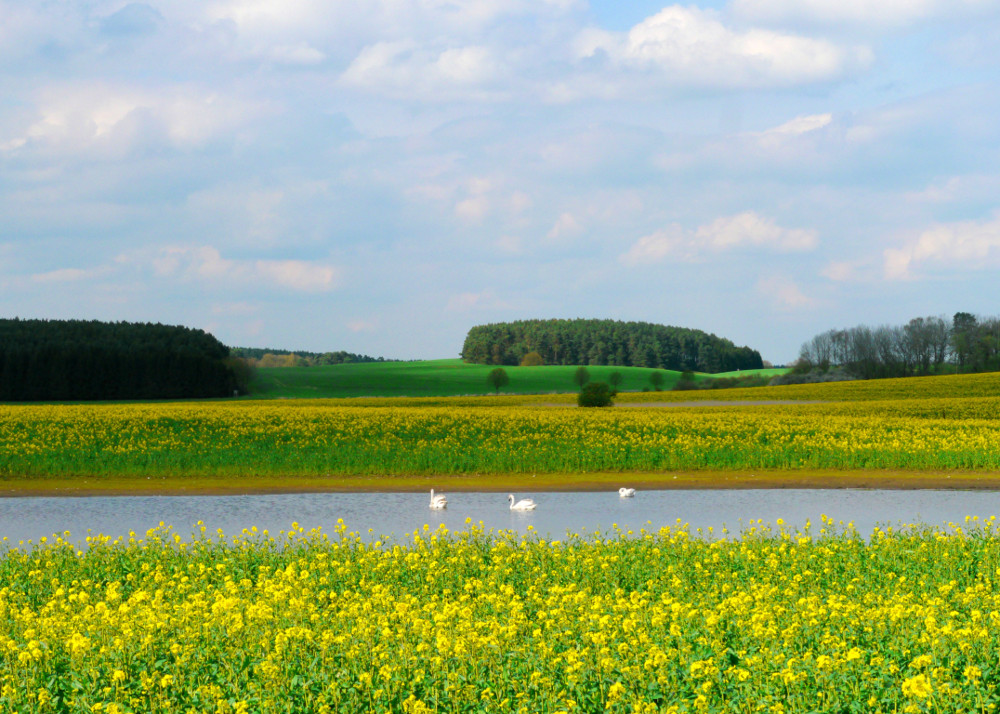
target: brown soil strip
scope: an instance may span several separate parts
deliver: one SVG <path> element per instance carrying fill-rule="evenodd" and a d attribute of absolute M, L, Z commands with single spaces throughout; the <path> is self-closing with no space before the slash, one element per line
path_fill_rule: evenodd
<path fill-rule="evenodd" d="M 804 471 L 741 472 L 707 471 L 652 473 L 616 473 L 401 476 L 234 477 L 100 478 L 96 477 L 16 479 L 0 480 L 0 497 L 77 496 L 217 495 L 338 492 L 419 492 L 434 488 L 440 491 L 602 491 L 627 486 L 643 490 L 701 489 L 833 489 L 842 488 L 911 490 L 916 489 L 979 490 L 1000 491 L 1000 472 Z"/>

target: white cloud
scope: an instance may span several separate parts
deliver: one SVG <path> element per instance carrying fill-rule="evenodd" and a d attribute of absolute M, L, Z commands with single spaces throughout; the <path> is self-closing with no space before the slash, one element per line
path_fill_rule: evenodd
<path fill-rule="evenodd" d="M 997 0 L 732 0 L 732 9 L 740 16 L 762 21 L 806 21 L 814 23 L 900 25 L 941 16 L 952 17 L 957 14 L 998 8 Z"/>
<path fill-rule="evenodd" d="M 579 0 L 547 0 L 540 2 L 529 0 L 366 0 L 362 4 L 352 0 L 223 0 L 207 3 L 193 0 L 189 4 L 191 11 L 210 21 L 234 21 L 241 33 L 257 38 L 306 33 L 334 36 L 350 36 L 361 29 L 376 30 L 387 36 L 421 33 L 431 35 L 453 32 L 474 33 L 505 17 L 516 16 L 563 15 L 580 4 Z"/>
<path fill-rule="evenodd" d="M 858 264 L 848 261 L 833 261 L 824 267 L 821 271 L 821 275 L 835 282 L 847 282 L 859 280 L 858 271 Z"/>
<path fill-rule="evenodd" d="M 503 309 L 507 304 L 498 299 L 495 293 L 491 288 L 480 292 L 465 292 L 449 297 L 445 307 L 446 312 L 457 312 L 461 313 L 479 310 Z"/>
<path fill-rule="evenodd" d="M 189 86 L 169 86 L 157 90 L 96 82 L 50 85 L 37 92 L 34 102 L 34 117 L 20 136 L 14 136 L 0 142 L 0 147 L 17 148 L 35 144 L 63 153 L 81 151 L 97 146 L 118 154 L 143 142 L 164 140 L 180 148 L 195 148 L 221 135 L 225 135 L 260 114 L 261 107 L 211 91 Z"/>
<path fill-rule="evenodd" d="M 759 87 L 790 86 L 834 79 L 868 64 L 872 55 L 869 49 L 842 47 L 824 40 L 761 29 L 737 30 L 725 26 L 713 12 L 673 5 L 639 23 L 626 33 L 615 33 L 597 30 L 584 31 L 576 41 L 579 57 L 592 57 L 603 51 L 617 66 L 639 70 L 659 70 L 663 81 L 680 85 L 704 85 L 722 87 Z"/>
<path fill-rule="evenodd" d="M 339 286 L 340 270 L 334 266 L 310 263 L 306 261 L 294 260 L 273 261 L 259 260 L 252 263 L 255 277 L 298 291 L 315 292 L 324 292 Z"/>
<path fill-rule="evenodd" d="M 488 86 L 503 75 L 503 64 L 488 47 L 470 46 L 439 48 L 423 47 L 410 40 L 377 42 L 364 48 L 354 59 L 339 79 L 343 85 L 409 99 L 454 99 L 467 100 L 471 98 L 484 99 L 501 95 L 489 93 Z"/>
<path fill-rule="evenodd" d="M 898 280 L 914 278 L 913 270 L 923 265 L 972 270 L 995 266 L 996 260 L 1000 255 L 1000 211 L 993 218 L 983 221 L 965 221 L 935 225 L 900 248 L 884 250 L 884 274 L 887 279 Z"/>
<path fill-rule="evenodd" d="M 31 276 L 32 281 L 40 283 L 61 283 L 74 282 L 96 278 L 108 273 L 107 268 L 92 269 L 64 268 L 36 274 Z"/>
<path fill-rule="evenodd" d="M 224 258 L 218 249 L 212 246 L 171 246 L 148 251 L 140 251 L 120 256 L 116 261 L 121 265 L 132 265 L 141 268 L 150 268 L 157 277 L 208 283 L 219 285 L 238 285 L 264 289 L 275 286 L 298 292 L 325 292 L 339 287 L 342 272 L 337 266 L 298 260 L 237 260 Z"/>
<path fill-rule="evenodd" d="M 519 236 L 505 235 L 499 238 L 495 244 L 497 248 L 500 252 L 512 255 L 517 255 L 523 252 L 522 240 Z"/>
<path fill-rule="evenodd" d="M 950 176 L 930 183 L 922 190 L 905 193 L 906 199 L 918 205 L 924 205 L 928 203 L 945 204 L 964 201 L 992 202 L 1000 191 L 1000 175 L 980 174 L 968 174 L 959 176 Z"/>
<path fill-rule="evenodd" d="M 354 333 L 373 332 L 377 327 L 376 322 L 360 319 L 357 319 L 346 322 L 347 329 Z"/>
<path fill-rule="evenodd" d="M 761 217 L 751 210 L 733 216 L 718 218 L 710 224 L 697 229 L 695 239 L 699 244 L 707 246 L 716 251 L 723 251 L 745 245 L 765 247 L 781 252 L 794 252 L 810 250 L 818 245 L 818 236 L 814 230 L 788 229 L 776 225 L 773 220 Z"/>
<path fill-rule="evenodd" d="M 483 195 L 468 198 L 458 202 L 455 206 L 455 215 L 466 221 L 473 222 L 478 222 L 482 220 L 490 209 L 490 202 L 487 196 Z"/>
<path fill-rule="evenodd" d="M 268 52 L 268 56 L 277 63 L 292 65 L 314 65 L 323 62 L 326 58 L 326 54 L 305 42 L 299 42 L 294 44 L 273 46 Z"/>
<path fill-rule="evenodd" d="M 620 259 L 625 265 L 637 265 L 660 261 L 668 257 L 683 261 L 694 261 L 708 253 L 722 253 L 746 247 L 759 248 L 774 252 L 796 252 L 812 250 L 818 245 L 818 234 L 812 230 L 782 228 L 770 219 L 762 217 L 753 211 L 747 211 L 733 216 L 721 217 L 692 231 L 687 231 L 675 224 L 638 239 Z"/>
<path fill-rule="evenodd" d="M 806 295 L 795 282 L 783 276 L 771 276 L 759 279 L 756 286 L 757 292 L 770 300 L 773 308 L 782 311 L 793 311 L 813 308 L 817 304 L 816 300 Z"/>
<path fill-rule="evenodd" d="M 694 258 L 689 237 L 680 226 L 676 224 L 641 237 L 619 259 L 626 265 L 633 266 L 658 262 L 670 256 L 687 261 Z"/>
<path fill-rule="evenodd" d="M 547 234 L 547 238 L 555 240 L 576 234 L 582 230 L 581 226 L 574 216 L 570 212 L 565 212 L 561 214 Z"/>
<path fill-rule="evenodd" d="M 820 129 L 830 124 L 832 120 L 832 114 L 827 113 L 823 114 L 800 116 L 762 133 L 769 135 L 788 135 L 797 136 Z"/>

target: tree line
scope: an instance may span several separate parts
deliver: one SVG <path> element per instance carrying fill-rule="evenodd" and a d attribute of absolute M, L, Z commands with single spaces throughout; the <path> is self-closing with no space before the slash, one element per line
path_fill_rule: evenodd
<path fill-rule="evenodd" d="M 374 357 L 342 351 L 336 351 L 320 353 L 304 351 L 295 352 L 269 348 L 257 348 L 235 347 L 230 350 L 231 355 L 245 360 L 254 367 L 302 367 L 358 363 L 380 362 L 393 361 L 380 357 Z"/>
<path fill-rule="evenodd" d="M 957 312 L 950 322 L 939 316 L 914 318 L 904 325 L 871 327 L 862 325 L 846 329 L 834 329 L 815 336 L 801 347 L 796 372 L 827 371 L 832 366 L 841 367 L 852 376 L 864 379 L 936 374 L 953 371 L 964 372 L 1000 371 L 1000 317 L 979 317 L 966 312 Z"/>
<path fill-rule="evenodd" d="M 589 319 L 552 319 L 548 320 L 526 320 L 475 326 L 469 330 L 461 352 L 462 358 L 467 362 L 480 364 L 517 365 L 530 353 L 537 353 L 544 364 L 563 365 L 607 365 L 646 367 L 683 371 L 718 372 L 762 368 L 763 362 L 759 352 L 748 347 L 738 347 L 729 340 L 695 329 L 666 326 L 652 323 Z"/>
<path fill-rule="evenodd" d="M 0 318 L 0 401 L 47 401 L 165 399 L 233 396 L 235 390 L 245 389 L 238 375 L 238 366 L 230 360 L 228 348 L 211 335 L 201 330 L 160 324 L 71 320 L 24 320 Z"/>

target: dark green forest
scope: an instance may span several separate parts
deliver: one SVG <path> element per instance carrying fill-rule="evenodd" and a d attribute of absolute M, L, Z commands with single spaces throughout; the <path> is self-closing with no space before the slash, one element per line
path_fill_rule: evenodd
<path fill-rule="evenodd" d="M 157 324 L 68 320 L 22 320 L 0 318 L 0 401 L 54 401 L 200 398 L 231 396 L 238 387 L 236 374 L 228 362 L 229 349 L 214 337 L 201 330 Z"/>
<path fill-rule="evenodd" d="M 744 369 L 759 369 L 764 366 L 759 352 L 748 347 L 738 347 L 729 340 L 695 329 L 667 326 L 649 323 L 590 319 L 553 319 L 549 320 L 528 320 L 482 325 L 471 328 L 465 340 L 461 354 L 464 361 L 480 364 L 517 365 L 528 352 L 539 352 L 545 364 L 568 365 L 617 365 L 715 373 Z"/>

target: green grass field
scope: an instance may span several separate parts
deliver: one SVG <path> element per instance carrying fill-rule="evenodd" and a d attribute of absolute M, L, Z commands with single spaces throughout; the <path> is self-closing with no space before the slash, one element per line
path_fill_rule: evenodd
<path fill-rule="evenodd" d="M 491 365 L 466 364 L 460 359 L 348 364 L 314 367 L 280 368 L 259 368 L 251 387 L 251 396 L 255 398 L 325 398 L 379 396 L 444 396 L 488 394 L 492 392 L 486 377 L 495 367 Z M 525 367 L 504 367 L 511 381 L 500 393 L 535 394 L 572 392 L 577 390 L 574 378 L 577 366 L 557 366 Z M 657 371 L 664 375 L 663 390 L 670 390 L 680 377 L 680 372 L 633 367 L 587 366 L 592 381 L 607 381 L 612 372 L 619 371 L 624 378 L 619 391 L 641 391 L 644 387 L 651 388 L 650 375 Z M 760 370 L 765 374 L 780 373 L 786 370 Z M 752 373 L 742 372 L 717 376 L 736 376 Z M 696 374 L 696 381 L 705 379 L 707 375 Z"/>

